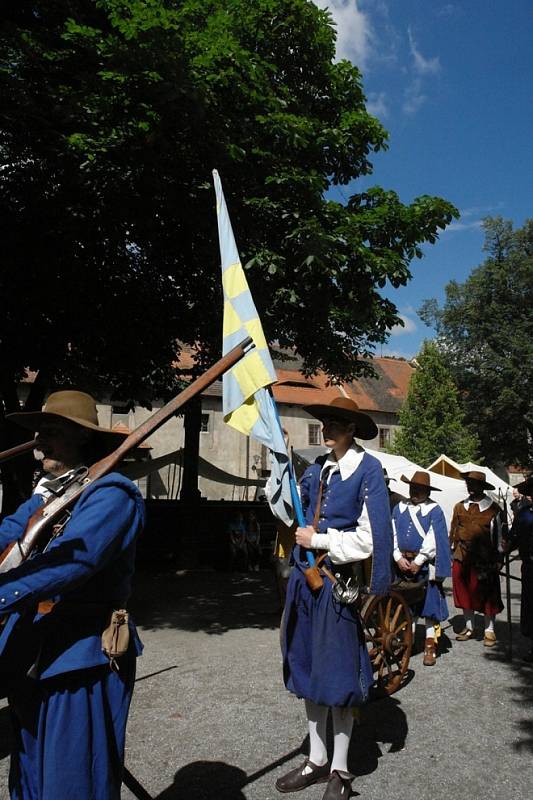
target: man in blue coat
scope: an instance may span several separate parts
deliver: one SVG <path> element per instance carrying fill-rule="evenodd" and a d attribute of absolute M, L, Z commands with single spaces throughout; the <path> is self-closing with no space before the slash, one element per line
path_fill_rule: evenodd
<path fill-rule="evenodd" d="M 136 486 L 118 473 L 110 473 L 87 488 L 74 506 L 66 524 L 46 546 L 17 567 L 0 574 L 0 614 L 8 616 L 0 637 L 0 678 L 7 694 L 15 733 L 9 779 L 11 800 L 118 800 L 120 796 L 126 725 L 135 677 L 135 662 L 142 649 L 133 624 L 129 621 L 129 643 L 124 654 L 112 662 L 102 650 L 102 634 L 108 626 L 113 611 L 125 609 L 131 589 L 136 541 L 144 521 L 144 503 Z M 37 433 L 38 448 L 43 454 L 43 468 L 52 479 L 0 524 L 0 546 L 2 550 L 21 537 L 31 516 L 59 487 L 55 481 L 80 466 L 90 464 L 121 443 L 120 435 L 99 427 L 95 401 L 91 396 L 74 390 L 52 393 L 41 413 L 11 413 L 9 419 Z"/>
<path fill-rule="evenodd" d="M 305 700 L 310 742 L 310 754 L 304 763 L 279 779 L 275 785 L 280 792 L 296 792 L 321 781 L 328 781 L 323 800 L 343 800 L 350 795 L 352 778 L 347 767 L 348 750 L 354 718 L 352 710 L 366 702 L 373 682 L 373 672 L 360 619 L 355 605 L 346 603 L 336 595 L 332 581 L 326 573 L 321 586 L 313 589 L 306 578 L 308 565 L 306 551 L 314 549 L 316 557 L 321 553 L 330 575 L 341 577 L 348 586 L 364 582 L 362 564 L 372 555 L 371 593 L 384 594 L 390 587 L 393 540 L 388 494 L 380 462 L 357 444 L 354 438 L 370 440 L 378 434 L 373 421 L 348 398 L 338 397 L 329 404 L 308 406 L 304 409 L 322 422 L 324 441 L 330 452 L 307 469 L 301 480 L 301 497 L 307 525 L 296 529 L 296 546 L 293 552 L 294 568 L 289 579 L 282 631 L 285 685 L 290 692 Z M 329 763 L 326 745 L 326 726 L 330 708 L 333 722 L 333 757 Z"/>

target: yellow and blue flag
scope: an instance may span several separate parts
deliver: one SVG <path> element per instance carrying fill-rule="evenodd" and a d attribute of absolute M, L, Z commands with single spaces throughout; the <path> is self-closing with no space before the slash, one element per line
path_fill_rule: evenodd
<path fill-rule="evenodd" d="M 223 324 L 223 356 L 247 336 L 252 337 L 255 347 L 223 376 L 223 410 L 225 422 L 246 435 L 252 436 L 271 450 L 271 496 L 269 502 L 273 513 L 288 525 L 292 523 L 294 515 L 291 498 L 289 457 L 274 401 L 267 387 L 278 381 L 259 317 L 250 292 L 238 253 L 218 172 L 214 169 L 213 174 L 216 196 L 224 301 Z"/>

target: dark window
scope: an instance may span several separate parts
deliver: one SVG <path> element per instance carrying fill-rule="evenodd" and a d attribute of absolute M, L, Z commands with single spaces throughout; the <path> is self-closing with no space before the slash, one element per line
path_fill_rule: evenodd
<path fill-rule="evenodd" d="M 312 446 L 321 445 L 321 423 L 308 423 L 308 444 Z"/>
<path fill-rule="evenodd" d="M 390 428 L 379 428 L 379 447 L 382 449 L 389 447 L 391 442 L 391 433 Z"/>
<path fill-rule="evenodd" d="M 210 415 L 207 413 L 202 413 L 201 415 L 201 419 L 200 432 L 205 433 L 209 432 L 210 430 Z"/>

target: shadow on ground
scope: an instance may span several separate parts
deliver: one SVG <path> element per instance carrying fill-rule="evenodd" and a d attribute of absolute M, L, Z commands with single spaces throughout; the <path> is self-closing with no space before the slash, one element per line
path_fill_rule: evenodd
<path fill-rule="evenodd" d="M 188 764 L 177 772 L 174 778 L 174 783 L 157 796 L 154 800 L 184 800 L 184 798 L 195 798 L 199 800 L 213 800 L 217 797 L 221 800 L 247 800 L 242 791 L 247 782 L 246 775 L 240 768 L 221 762 L 199 761 Z"/>
<path fill-rule="evenodd" d="M 362 708 L 359 724 L 355 724 L 350 745 L 348 764 L 350 770 L 354 775 L 359 776 L 370 774 L 378 768 L 378 760 L 386 753 L 398 752 L 404 748 L 408 732 L 407 718 L 401 707 L 401 702 L 394 697 L 387 697 L 370 703 Z"/>
<path fill-rule="evenodd" d="M 135 578 L 134 591 L 129 605 L 137 623 L 148 629 L 175 628 L 194 632 L 203 631 L 209 634 L 219 635 L 231 630 L 244 628 L 273 629 L 279 627 L 281 612 L 273 573 L 268 570 L 246 573 L 224 573 L 207 570 L 156 574 L 148 572 L 138 572 Z"/>
<path fill-rule="evenodd" d="M 524 709 L 524 716 L 517 723 L 517 738 L 510 746 L 519 751 L 525 751 L 533 754 L 533 663 L 529 663 L 523 660 L 523 656 L 531 649 L 531 641 L 521 635 L 519 625 L 514 622 L 511 626 L 511 631 L 506 623 L 497 619 L 495 625 L 495 630 L 498 640 L 498 645 L 484 654 L 486 658 L 494 661 L 505 662 L 508 667 L 510 675 L 505 691 L 511 694 L 512 701 Z"/>
<path fill-rule="evenodd" d="M 495 647 L 486 649 L 483 655 L 486 659 L 499 662 L 507 666 L 509 673 L 509 680 L 502 688 L 502 692 L 509 692 L 513 702 L 519 704 L 525 711 L 524 717 L 517 722 L 517 740 L 508 743 L 512 748 L 520 751 L 524 750 L 533 753 L 533 664 L 522 660 L 531 647 L 531 641 L 521 635 L 519 624 L 514 622 L 509 626 L 506 620 L 505 611 L 495 620 L 495 631 L 497 638 L 497 643 Z M 478 641 L 483 641 L 483 615 L 476 614 L 475 637 Z M 460 613 L 449 619 L 455 633 L 459 632 L 464 626 L 464 618 Z M 500 746 L 505 743 L 500 742 Z"/>
<path fill-rule="evenodd" d="M 154 798 L 150 795 L 146 791 L 130 773 L 126 773 L 124 782 L 138 800 L 182 800 L 193 797 L 201 800 L 246 800 L 242 790 L 246 786 L 253 783 L 263 776 L 274 772 L 277 768 L 290 761 L 304 750 L 306 739 L 302 745 L 274 762 L 266 765 L 248 776 L 242 769 L 220 761 L 199 761 L 188 764 L 175 773 L 173 783 Z"/>

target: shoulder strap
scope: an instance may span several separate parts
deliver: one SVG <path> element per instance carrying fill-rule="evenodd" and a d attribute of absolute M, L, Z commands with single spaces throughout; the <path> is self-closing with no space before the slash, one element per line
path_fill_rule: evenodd
<path fill-rule="evenodd" d="M 427 534 L 422 526 L 416 511 L 411 504 L 408 508 L 411 519 L 417 531 L 423 540 Z"/>
<path fill-rule="evenodd" d="M 313 526 L 317 531 L 318 522 L 320 514 L 321 503 L 323 494 L 324 487 L 327 483 L 333 467 L 329 467 L 324 473 L 321 478 L 319 484 L 319 488 L 315 510 L 313 520 Z"/>

